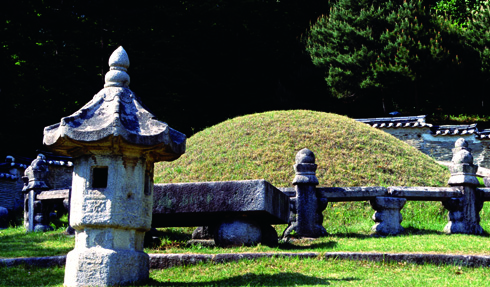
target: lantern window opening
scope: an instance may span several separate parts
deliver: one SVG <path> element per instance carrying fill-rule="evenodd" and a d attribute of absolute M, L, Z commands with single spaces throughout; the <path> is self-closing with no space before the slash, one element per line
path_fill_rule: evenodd
<path fill-rule="evenodd" d="M 92 188 L 106 188 L 108 184 L 108 167 L 106 166 L 97 166 L 92 168 Z"/>

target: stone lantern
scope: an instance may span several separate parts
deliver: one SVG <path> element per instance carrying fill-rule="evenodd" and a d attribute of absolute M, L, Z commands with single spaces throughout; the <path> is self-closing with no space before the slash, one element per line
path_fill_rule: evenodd
<path fill-rule="evenodd" d="M 43 154 L 39 154 L 36 159 L 32 161 L 31 165 L 25 170 L 25 175 L 23 179 L 25 183 L 22 191 L 27 194 L 27 200 L 25 208 L 26 213 L 24 216 L 27 232 L 40 231 L 48 231 L 53 229 L 49 224 L 48 216 L 49 217 L 41 201 L 36 199 L 37 196 L 41 191 L 50 189 L 46 182 L 47 182 L 48 172 L 49 172 L 47 163 Z"/>
<path fill-rule="evenodd" d="M 156 119 L 128 87 L 130 79 L 126 72 L 129 65 L 128 55 L 123 48 L 119 46 L 109 58 L 110 71 L 106 74 L 104 88 L 96 94 L 92 100 L 72 115 L 62 118 L 59 123 L 46 127 L 44 131 L 44 144 L 58 154 L 72 157 L 74 164 L 70 209 L 70 224 L 76 231 L 75 247 L 67 256 L 64 286 L 98 286 L 121 285 L 143 281 L 149 278 L 149 257 L 143 250 L 144 233 L 151 228 L 153 196 L 153 168 L 155 162 L 176 160 L 185 152 L 186 136 Z"/>

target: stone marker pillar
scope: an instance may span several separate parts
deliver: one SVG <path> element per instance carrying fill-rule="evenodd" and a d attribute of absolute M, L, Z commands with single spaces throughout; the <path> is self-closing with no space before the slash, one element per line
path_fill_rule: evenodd
<path fill-rule="evenodd" d="M 456 141 L 453 151 L 452 166 L 450 166 L 451 176 L 448 182 L 449 185 L 459 187 L 463 194 L 463 198 L 453 198 L 442 203 L 449 211 L 448 217 L 449 221 L 443 230 L 447 233 L 482 234 L 483 230 L 480 224 L 480 218 L 479 213 L 484 205 L 483 196 L 477 188 L 479 183 L 476 177 L 476 173 L 478 166 L 473 164 L 473 157 L 465 139 L 461 138 Z"/>
<path fill-rule="evenodd" d="M 401 233 L 405 230 L 400 224 L 402 220 L 402 216 L 401 211 L 406 202 L 406 198 L 382 197 L 377 197 L 370 201 L 371 205 L 376 212 L 374 213 L 372 218 L 375 222 L 375 224 L 372 228 L 373 232 L 380 235 L 396 235 Z"/>
<path fill-rule="evenodd" d="M 296 163 L 294 167 L 296 174 L 292 184 L 295 185 L 296 193 L 296 197 L 294 201 L 296 202 L 296 213 L 297 211 L 296 221 L 291 222 L 287 229 L 283 232 L 283 237 L 289 237 L 293 229 L 296 233 L 297 237 L 304 237 L 316 238 L 328 235 L 325 229 L 322 225 L 323 219 L 322 212 L 326 206 L 326 202 L 319 202 L 316 193 L 316 187 L 319 183 L 316 174 L 317 165 L 315 163 L 315 156 L 313 152 L 306 148 L 299 151 L 296 156 Z"/>
<path fill-rule="evenodd" d="M 110 71 L 106 74 L 104 87 L 92 100 L 71 116 L 63 117 L 59 123 L 46 127 L 44 131 L 44 144 L 58 154 L 73 157 L 74 165 L 70 207 L 70 224 L 75 230 L 75 248 L 67 254 L 64 286 L 104 286 L 123 285 L 147 280 L 149 276 L 149 257 L 143 250 L 144 233 L 150 229 L 152 217 L 153 189 L 153 162 L 174 160 L 184 153 L 186 137 L 155 118 L 128 87 L 130 78 L 126 72 L 129 65 L 129 60 L 125 50 L 120 46 L 109 58 Z"/>
<path fill-rule="evenodd" d="M 50 189 L 47 183 L 48 171 L 48 165 L 45 160 L 45 155 L 39 154 L 36 159 L 34 159 L 29 167 L 25 170 L 23 179 L 25 183 L 23 190 L 24 193 L 28 193 L 27 198 L 27 204 L 25 204 L 25 214 L 24 219 L 27 219 L 27 225 L 25 221 L 27 232 L 40 231 L 42 232 L 54 229 L 49 224 L 49 215 L 45 209 L 44 209 L 41 201 L 36 199 L 37 196 L 41 191 Z"/>

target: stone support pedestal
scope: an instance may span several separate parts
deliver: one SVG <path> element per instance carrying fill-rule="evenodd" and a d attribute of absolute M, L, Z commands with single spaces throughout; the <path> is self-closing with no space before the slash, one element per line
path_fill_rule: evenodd
<path fill-rule="evenodd" d="M 37 200 L 37 195 L 42 191 L 50 188 L 47 184 L 48 168 L 44 155 L 40 154 L 37 157 L 25 171 L 23 192 L 27 193 L 27 198 L 25 208 L 25 214 L 24 218 L 29 222 L 26 225 L 27 232 L 39 231 L 42 232 L 54 229 L 49 224 L 49 211 L 45 208 L 40 200 Z"/>
<path fill-rule="evenodd" d="M 402 209 L 406 202 L 406 198 L 382 197 L 376 197 L 375 199 L 370 201 L 373 208 L 376 211 L 372 217 L 376 224 L 372 227 L 372 231 L 380 235 L 396 235 L 401 233 L 405 230 L 400 224 L 402 221 L 401 209 Z"/>
<path fill-rule="evenodd" d="M 456 141 L 453 153 L 452 166 L 450 167 L 451 175 L 448 184 L 452 186 L 458 186 L 464 195 L 460 198 L 453 198 L 442 203 L 449 210 L 448 217 L 449 222 L 444 229 L 445 232 L 451 234 L 455 233 L 472 234 L 483 234 L 484 231 L 480 225 L 480 218 L 479 213 L 483 206 L 483 197 L 481 193 L 477 188 L 479 183 L 476 177 L 476 173 L 478 166 L 473 164 L 473 157 L 466 141 L 462 137 Z"/>
<path fill-rule="evenodd" d="M 295 231 L 297 237 L 304 237 L 316 238 L 328 235 L 325 229 L 322 225 L 323 219 L 322 213 L 326 206 L 326 200 L 319 202 L 316 192 L 316 187 L 318 184 L 318 180 L 315 173 L 317 168 L 314 153 L 307 149 L 303 149 L 297 153 L 295 167 L 296 175 L 293 181 L 296 191 L 296 197 L 294 201 L 296 202 L 296 221 L 292 221 L 288 227 L 284 232 L 283 237 L 289 237 L 292 231 Z"/>
<path fill-rule="evenodd" d="M 168 184 L 158 184 L 154 186 L 152 227 L 187 226 L 199 226 L 192 234 L 193 243 L 199 240 L 214 239 L 215 244 L 222 247 L 261 244 L 275 247 L 278 243 L 277 233 L 271 224 L 283 224 L 288 223 L 289 215 L 289 197 L 276 188 L 265 180 L 245 180 L 243 181 L 203 182 Z"/>

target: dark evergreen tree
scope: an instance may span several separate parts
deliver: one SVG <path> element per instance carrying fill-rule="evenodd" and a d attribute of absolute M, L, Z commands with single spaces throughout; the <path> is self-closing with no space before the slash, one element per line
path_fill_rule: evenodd
<path fill-rule="evenodd" d="M 315 64 L 325 71 L 325 79 L 333 93 L 340 98 L 352 97 L 361 103 L 360 107 L 364 109 L 369 107 L 378 114 L 381 109 L 385 113 L 395 109 L 420 112 L 421 107 L 434 107 L 435 103 L 432 97 L 443 91 L 449 72 L 453 72 L 460 63 L 457 53 L 450 53 L 443 35 L 458 42 L 449 45 L 461 45 L 457 30 L 440 24 L 448 19 L 433 17 L 430 13 L 430 8 L 423 5 L 422 1 L 410 0 L 401 2 L 389 1 L 361 1 L 339 0 L 333 4 L 329 14 L 321 17 L 311 28 L 306 39 L 306 48 Z"/>

